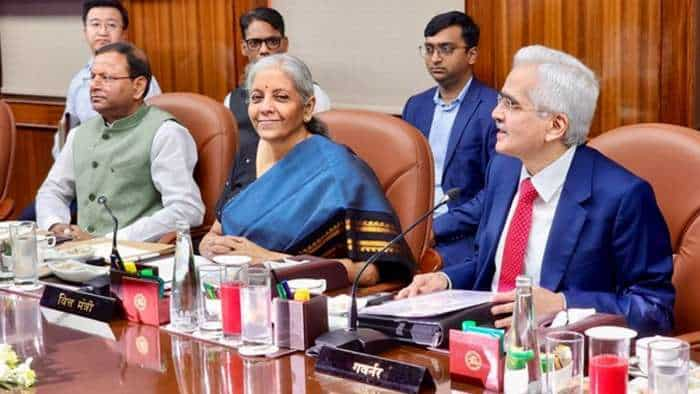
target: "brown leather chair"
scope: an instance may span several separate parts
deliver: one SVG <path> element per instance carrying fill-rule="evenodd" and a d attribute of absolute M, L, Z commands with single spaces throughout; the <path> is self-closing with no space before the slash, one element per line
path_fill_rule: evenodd
<path fill-rule="evenodd" d="M 228 176 L 238 144 L 238 133 L 237 124 L 231 112 L 223 104 L 203 95 L 191 93 L 166 93 L 149 99 L 148 104 L 156 106 L 174 115 L 191 133 L 197 146 L 198 160 L 194 173 L 194 177 L 199 187 L 206 210 L 202 227 L 192 231 L 193 237 L 203 235 L 215 221 L 215 208 Z M 161 239 L 161 242 L 171 242 L 175 239 L 172 233 Z"/>
<path fill-rule="evenodd" d="M 646 180 L 652 185 L 657 200 L 670 231 L 674 257 L 674 267 L 673 282 L 676 289 L 675 320 L 675 334 L 695 333 L 695 341 L 700 343 L 700 131 L 673 125 L 648 123 L 620 127 L 594 138 L 589 144 L 637 175 Z"/>
<path fill-rule="evenodd" d="M 409 226 L 433 206 L 433 159 L 427 140 L 419 131 L 404 121 L 389 115 L 369 111 L 353 110 L 334 110 L 317 114 L 318 118 L 327 124 L 332 139 L 349 147 L 373 169 L 400 221 L 402 228 Z M 428 248 L 428 244 L 432 220 L 428 218 L 405 237 L 416 262 L 420 262 L 424 252 Z M 419 271 L 426 272 L 419 265 Z M 431 271 L 434 267 L 424 268 Z"/>
<path fill-rule="evenodd" d="M 13 164 L 16 141 L 16 130 L 14 117 L 8 104 L 4 101 L 0 99 L 0 220 L 6 220 L 12 212 L 14 207 L 14 201 L 7 197 L 11 176 Z"/>

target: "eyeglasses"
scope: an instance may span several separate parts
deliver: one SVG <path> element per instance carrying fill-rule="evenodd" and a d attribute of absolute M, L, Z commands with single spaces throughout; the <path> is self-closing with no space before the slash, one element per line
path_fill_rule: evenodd
<path fill-rule="evenodd" d="M 432 57 L 436 51 L 442 57 L 450 56 L 457 49 L 469 49 L 469 46 L 459 46 L 447 43 L 435 45 L 431 44 L 420 45 L 418 48 L 420 56 L 425 57 Z"/>
<path fill-rule="evenodd" d="M 280 46 L 282 41 L 286 37 L 268 37 L 266 38 L 253 38 L 244 40 L 246 47 L 251 50 L 259 50 L 263 42 L 264 42 L 268 49 L 276 49 Z"/>
<path fill-rule="evenodd" d="M 103 28 L 108 32 L 113 32 L 118 30 L 122 28 L 121 24 L 115 21 L 108 21 L 104 22 L 97 20 L 93 20 L 86 23 L 86 27 L 92 30 L 99 30 Z"/>
<path fill-rule="evenodd" d="M 511 112 L 536 112 L 540 114 L 550 114 L 551 112 L 543 109 L 531 108 L 524 108 L 512 98 L 501 93 L 498 93 L 497 98 L 497 104 L 503 107 L 506 111 Z"/>
<path fill-rule="evenodd" d="M 105 83 L 112 83 L 118 80 L 127 79 L 133 79 L 133 77 L 129 76 L 113 76 L 105 74 L 100 74 L 90 73 L 90 76 L 87 78 L 85 78 L 85 81 L 92 81 L 97 79 Z"/>

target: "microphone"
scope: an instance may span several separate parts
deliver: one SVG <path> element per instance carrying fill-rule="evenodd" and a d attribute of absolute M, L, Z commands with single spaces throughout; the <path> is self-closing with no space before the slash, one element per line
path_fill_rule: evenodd
<path fill-rule="evenodd" d="M 327 346 L 346 349 L 355 351 L 371 353 L 377 353 L 383 350 L 391 343 L 392 339 L 379 331 L 367 328 L 358 328 L 357 315 L 357 292 L 362 273 L 391 247 L 401 240 L 420 223 L 421 223 L 436 210 L 449 202 L 458 198 L 461 190 L 458 188 L 451 188 L 443 197 L 440 202 L 421 216 L 410 226 L 390 241 L 381 250 L 370 257 L 365 263 L 356 276 L 354 280 L 351 292 L 351 302 L 348 317 L 348 328 L 339 330 L 330 331 L 317 338 L 315 342 L 316 346 Z"/>
<path fill-rule="evenodd" d="M 110 263 L 113 268 L 119 270 L 124 270 L 124 265 L 121 257 L 118 251 L 117 247 L 117 243 L 118 221 L 116 217 L 110 208 L 107 204 L 107 198 L 103 195 L 97 198 L 97 202 L 103 206 L 113 220 L 113 236 L 112 249 L 110 257 Z"/>

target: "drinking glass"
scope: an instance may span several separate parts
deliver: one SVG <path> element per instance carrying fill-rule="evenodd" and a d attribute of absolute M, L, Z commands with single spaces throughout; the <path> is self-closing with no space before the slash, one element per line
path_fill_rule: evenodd
<path fill-rule="evenodd" d="M 38 278 L 37 244 L 36 235 L 36 227 L 34 222 L 21 222 L 10 226 L 10 232 L 12 252 L 14 263 L 14 284 L 26 290 L 39 289 Z"/>
<path fill-rule="evenodd" d="M 245 286 L 242 289 L 241 299 L 242 319 L 243 323 L 242 332 L 242 339 L 245 345 L 272 345 L 271 306 L 271 286 L 270 273 L 269 269 L 261 265 L 257 266 L 249 266 L 244 271 L 244 282 Z"/>
<path fill-rule="evenodd" d="M 225 339 L 235 345 L 240 345 L 241 329 L 241 289 L 243 286 L 243 271 L 251 261 L 250 257 L 244 256 L 218 256 L 214 258 L 215 262 L 222 265 L 224 269 L 223 278 L 221 289 L 223 332 Z"/>
<path fill-rule="evenodd" d="M 573 394 L 583 394 L 584 358 L 584 336 L 580 333 L 569 331 L 556 331 L 547 334 L 545 337 L 545 357 L 544 392 L 548 394 L 568 393 Z"/>
<path fill-rule="evenodd" d="M 7 232 L 3 235 L 3 239 L 0 240 L 0 287 L 6 287 L 12 285 L 14 277 L 14 261 L 11 252 L 11 242 L 9 232 L 9 228 L 6 228 Z"/>
<path fill-rule="evenodd" d="M 222 313 L 221 302 L 221 288 L 223 268 L 219 265 L 213 264 L 207 264 L 197 267 L 198 288 L 200 293 L 199 295 L 198 312 L 199 329 L 203 331 L 214 333 L 220 332 L 222 328 L 221 311 Z"/>
<path fill-rule="evenodd" d="M 586 330 L 585 334 L 589 337 L 589 366 L 590 394 L 615 394 L 627 392 L 630 341 L 638 334 L 633 330 L 621 327 L 607 326 L 600 326 Z"/>
<path fill-rule="evenodd" d="M 688 392 L 689 357 L 689 343 L 673 338 L 665 338 L 650 342 L 648 348 L 647 364 L 648 370 L 648 390 L 649 394 L 684 394 Z"/>

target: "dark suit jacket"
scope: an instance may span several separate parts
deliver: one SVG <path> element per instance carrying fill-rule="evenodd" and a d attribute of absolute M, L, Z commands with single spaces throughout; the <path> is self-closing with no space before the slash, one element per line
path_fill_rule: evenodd
<path fill-rule="evenodd" d="M 630 327 L 639 331 L 640 335 L 669 332 L 672 328 L 675 293 L 671 280 L 672 272 L 672 252 L 668 229 L 658 207 L 650 185 L 593 149 L 584 146 L 578 147 L 565 181 L 549 235 L 541 269 L 540 286 L 555 292 L 563 292 L 569 308 L 593 307 L 599 312 L 624 315 Z M 477 250 L 472 258 L 459 265 L 446 268 L 444 272 L 450 277 L 454 288 L 490 290 L 495 270 L 494 258 L 498 242 L 519 181 L 521 161 L 507 156 L 495 155 L 490 165 L 483 197 L 483 213 L 477 237 Z"/>
<path fill-rule="evenodd" d="M 480 204 L 467 204 L 483 188 L 488 163 L 492 155 L 495 143 L 496 129 L 491 113 L 497 102 L 497 92 L 473 78 L 459 109 L 450 134 L 445 163 L 442 176 L 442 185 L 443 193 L 453 188 L 461 188 L 460 199 L 448 203 L 449 212 L 435 220 L 434 229 L 438 250 L 442 256 L 446 266 L 463 261 L 465 257 L 471 256 L 474 236 L 480 215 Z M 418 128 L 428 139 L 435 108 L 433 99 L 437 86 L 410 98 L 403 109 L 403 119 Z M 453 219 L 451 212 L 454 208 L 466 204 L 461 216 Z M 442 232 L 443 228 L 456 228 L 460 229 L 449 233 Z"/>

